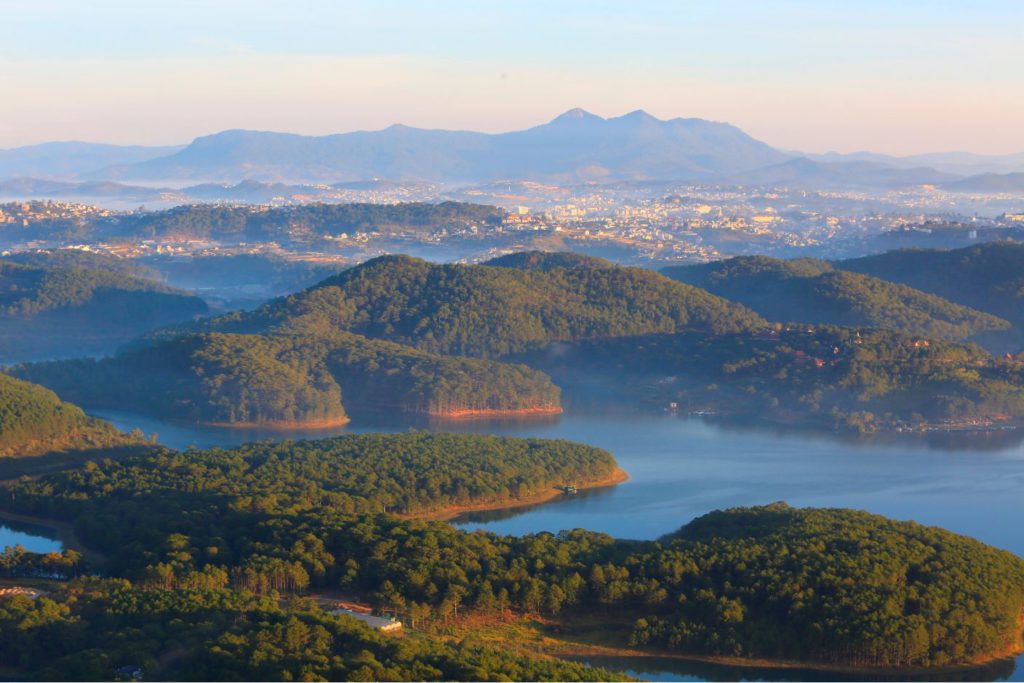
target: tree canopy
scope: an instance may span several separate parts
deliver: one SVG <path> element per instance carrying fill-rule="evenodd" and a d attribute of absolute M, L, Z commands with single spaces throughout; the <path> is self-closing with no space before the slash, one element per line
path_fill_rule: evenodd
<path fill-rule="evenodd" d="M 670 267 L 662 270 L 667 276 L 705 289 L 715 294 L 748 306 L 771 321 L 885 328 L 935 339 L 959 341 L 986 332 L 1009 330 L 1009 322 L 911 287 L 873 277 L 837 270 L 828 262 L 809 259 L 780 260 L 762 256 L 735 258 L 703 265 Z"/>

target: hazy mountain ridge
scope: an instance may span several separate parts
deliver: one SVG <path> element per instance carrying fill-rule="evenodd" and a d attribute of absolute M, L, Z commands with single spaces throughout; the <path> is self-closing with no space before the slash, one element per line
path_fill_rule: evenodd
<path fill-rule="evenodd" d="M 55 179 L 77 179 L 88 173 L 94 173 L 106 167 L 131 164 L 174 153 L 182 149 L 184 145 L 166 146 L 130 146 L 74 141 L 58 141 L 7 149 L 0 149 L 0 177 L 36 176 Z"/>
<path fill-rule="evenodd" d="M 1002 176 L 1024 173 L 1024 154 L 986 155 L 967 153 L 937 153 L 899 157 L 871 152 L 812 154 L 780 150 L 756 139 L 731 124 L 695 118 L 659 119 L 641 110 L 607 119 L 575 108 L 546 123 L 522 130 L 500 133 L 415 128 L 396 124 L 377 131 L 358 131 L 318 136 L 279 132 L 231 129 L 196 138 L 188 145 L 165 147 L 122 146 L 72 142 L 57 142 L 0 151 L 0 177 L 19 179 L 0 184 L 0 194 L 29 196 L 124 195 L 144 201 L 177 192 L 184 198 L 255 201 L 316 190 L 307 183 L 418 182 L 467 184 L 514 180 L 560 183 L 661 180 L 721 182 L 744 185 L 785 185 L 842 189 L 881 189 L 933 184 L 954 191 L 994 192 L 1019 190 L 1023 180 Z M 150 187 L 131 187 L 131 183 L 164 183 L 178 187 L 188 180 L 197 184 L 178 190 Z M 81 185 L 47 185 L 41 181 L 87 181 Z"/>
<path fill-rule="evenodd" d="M 698 178 L 750 169 L 783 160 L 787 156 L 728 124 L 695 119 L 660 120 L 641 111 L 607 119 L 573 109 L 547 123 L 524 130 L 498 134 L 422 129 L 396 125 L 377 131 L 361 131 L 314 137 L 285 133 L 233 130 L 199 138 L 177 153 L 117 169 L 118 176 L 135 179 L 192 178 L 208 180 L 236 180 L 242 178 L 282 181 L 349 181 L 380 177 L 398 180 L 465 182 L 506 178 L 538 178 L 561 181 L 608 178 Z"/>

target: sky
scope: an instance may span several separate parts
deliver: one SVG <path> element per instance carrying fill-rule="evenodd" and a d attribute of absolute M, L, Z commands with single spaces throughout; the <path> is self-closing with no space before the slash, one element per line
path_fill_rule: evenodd
<path fill-rule="evenodd" d="M 994 154 L 1024 152 L 1024 1 L 727 0 L 689 1 L 450 1 L 182 0 L 110 1 L 0 0 L 0 148 L 71 139 L 124 144 L 181 144 L 198 136 L 232 128 L 285 131 L 314 135 L 383 128 L 391 124 L 497 132 L 534 126 L 576 106 L 606 117 L 641 109 L 661 118 L 696 117 L 729 122 L 777 148 L 810 152 L 865 150 L 901 154 L 960 150 Z"/>

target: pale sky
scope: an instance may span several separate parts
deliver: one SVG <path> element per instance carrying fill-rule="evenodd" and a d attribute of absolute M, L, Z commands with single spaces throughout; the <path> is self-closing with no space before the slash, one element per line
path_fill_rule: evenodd
<path fill-rule="evenodd" d="M 492 1 L 370 2 L 235 0 L 96 1 L 0 0 L 0 148 L 69 139 L 128 144 L 174 144 L 224 129 L 241 128 L 319 134 L 382 128 L 392 124 L 496 132 L 533 126 L 577 105 L 606 117 L 642 108 L 661 118 L 697 117 L 730 122 L 775 147 L 813 152 L 867 150 L 898 154 L 960 150 L 990 153 L 1024 152 L 1024 1 L 710 0 L 706 2 Z"/>

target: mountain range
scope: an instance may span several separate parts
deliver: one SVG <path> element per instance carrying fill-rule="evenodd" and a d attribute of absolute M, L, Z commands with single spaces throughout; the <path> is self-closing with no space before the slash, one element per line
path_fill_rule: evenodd
<path fill-rule="evenodd" d="M 901 158 L 869 153 L 806 155 L 778 150 L 729 124 L 694 118 L 659 119 L 641 110 L 607 119 L 575 108 L 546 123 L 524 130 L 494 134 L 466 131 L 433 130 L 394 125 L 379 131 L 360 131 L 321 136 L 233 129 L 198 138 L 184 147 L 127 147 L 77 142 L 57 142 L 0 151 L 0 178 L 33 178 L 35 185 L 0 187 L 3 196 L 31 196 L 34 189 L 48 196 L 118 193 L 124 185 L 149 186 L 149 192 L 175 192 L 151 187 L 161 183 L 169 187 L 194 186 L 184 196 L 201 199 L 222 194 L 219 188 L 208 183 L 279 182 L 278 192 L 301 183 L 348 183 L 373 180 L 467 184 L 509 179 L 561 183 L 661 180 L 714 182 L 728 184 L 836 188 L 890 188 L 929 184 L 976 192 L 1020 190 L 1024 155 L 985 156 L 962 153 L 922 155 Z M 83 187 L 41 186 L 38 179 L 81 182 Z"/>

